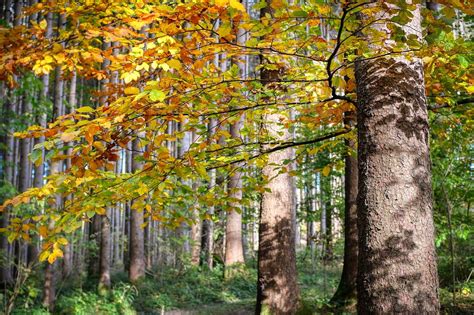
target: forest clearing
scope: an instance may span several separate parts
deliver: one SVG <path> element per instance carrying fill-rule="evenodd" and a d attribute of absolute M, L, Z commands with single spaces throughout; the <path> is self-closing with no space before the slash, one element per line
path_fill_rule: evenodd
<path fill-rule="evenodd" d="M 474 314 L 474 54 L 474 6 L 470 0 L 0 0 L 0 314 L 58 314 L 279 315 L 338 314 Z"/>

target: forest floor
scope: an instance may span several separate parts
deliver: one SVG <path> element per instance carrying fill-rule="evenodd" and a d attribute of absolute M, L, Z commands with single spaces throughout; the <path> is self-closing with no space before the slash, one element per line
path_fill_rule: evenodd
<path fill-rule="evenodd" d="M 163 313 L 166 315 L 207 315 L 211 314 L 216 315 L 253 315 L 255 312 L 255 306 L 253 300 L 249 300 L 236 303 L 226 304 L 222 304 L 208 305 L 202 306 L 196 309 L 181 309 L 166 311 Z"/>
<path fill-rule="evenodd" d="M 254 314 L 257 276 L 255 261 L 249 261 L 247 265 L 242 267 L 231 279 L 224 279 L 222 266 L 218 265 L 212 270 L 198 267 L 186 266 L 177 269 L 165 268 L 148 273 L 147 277 L 135 285 L 129 284 L 127 274 L 118 269 L 112 274 L 113 288 L 108 296 L 97 295 L 96 279 L 79 276 L 64 283 L 58 289 L 59 297 L 54 314 L 69 315 L 82 314 L 111 315 L 115 314 L 198 315 L 241 315 Z M 342 267 L 340 258 L 328 263 L 323 263 L 319 260 L 312 261 L 307 255 L 299 255 L 298 260 L 298 280 L 302 301 L 299 315 L 354 314 L 355 310 L 349 311 L 333 310 L 328 302 L 337 288 Z M 40 305 L 42 278 L 31 278 L 25 285 L 25 290 L 18 299 L 13 314 L 50 315 Z M 465 284 L 456 297 L 456 307 L 452 307 L 452 295 L 447 288 L 441 288 L 442 314 L 474 314 L 474 281 Z"/>

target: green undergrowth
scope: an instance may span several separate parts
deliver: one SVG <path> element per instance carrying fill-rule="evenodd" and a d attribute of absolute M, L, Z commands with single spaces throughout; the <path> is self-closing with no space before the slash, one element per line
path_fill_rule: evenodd
<path fill-rule="evenodd" d="M 108 294 L 100 296 L 97 292 L 97 279 L 78 277 L 64 282 L 58 286 L 58 298 L 54 314 L 89 315 L 108 315 L 161 314 L 162 311 L 185 310 L 182 314 L 223 314 L 236 314 L 240 315 L 253 314 L 255 305 L 257 274 L 255 261 L 232 271 L 231 277 L 224 278 L 224 269 L 219 265 L 213 270 L 192 266 L 184 266 L 180 268 L 163 268 L 147 273 L 146 277 L 134 284 L 128 283 L 126 272 L 115 272 L 112 279 L 113 287 Z M 354 306 L 349 310 L 334 309 L 329 302 L 337 287 L 342 267 L 340 257 L 331 261 L 323 262 L 319 259 L 312 259 L 303 253 L 298 256 L 298 280 L 301 298 L 301 307 L 298 315 L 321 314 L 354 314 Z M 15 304 L 13 314 L 46 315 L 51 313 L 40 307 L 42 278 L 31 277 L 26 283 Z M 441 289 L 442 314 L 473 314 L 474 298 L 474 289 L 472 280 L 457 288 L 456 305 L 452 304 L 452 295 L 448 289 Z"/>
<path fill-rule="evenodd" d="M 256 284 L 257 274 L 255 269 L 246 267 L 241 268 L 238 272 L 234 272 L 232 277 L 224 280 L 222 268 L 216 268 L 212 271 L 203 268 L 189 267 L 180 270 L 174 269 L 165 269 L 146 278 L 136 285 L 137 291 L 139 292 L 134 301 L 134 305 L 137 311 L 148 312 L 160 309 L 172 309 L 177 308 L 184 309 L 202 305 L 223 304 L 236 304 L 246 302 L 250 302 L 256 297 Z"/>

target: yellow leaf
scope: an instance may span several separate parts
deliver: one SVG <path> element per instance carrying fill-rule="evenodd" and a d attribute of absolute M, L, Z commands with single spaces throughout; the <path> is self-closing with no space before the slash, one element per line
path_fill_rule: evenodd
<path fill-rule="evenodd" d="M 65 238 L 60 238 L 57 240 L 57 244 L 58 243 L 62 245 L 67 245 L 68 243 L 67 239 Z"/>
<path fill-rule="evenodd" d="M 49 251 L 44 251 L 39 255 L 39 259 L 42 263 L 44 261 L 49 257 L 50 253 Z"/>
<path fill-rule="evenodd" d="M 139 188 L 135 191 L 141 195 L 143 195 L 147 193 L 148 193 L 148 187 L 143 183 L 139 183 Z"/>
<path fill-rule="evenodd" d="M 48 262 L 51 264 L 55 262 L 58 257 L 63 257 L 63 253 L 61 249 L 57 248 L 56 249 L 55 248 L 51 254 L 50 254 L 48 258 Z"/>
<path fill-rule="evenodd" d="M 245 12 L 245 8 L 239 0 L 230 0 L 229 3 L 231 7 L 238 10 L 242 12 Z"/>
<path fill-rule="evenodd" d="M 77 135 L 77 132 L 66 132 L 61 135 L 61 140 L 65 142 L 69 142 L 74 140 Z"/>
<path fill-rule="evenodd" d="M 331 167 L 332 166 L 328 165 L 324 167 L 322 171 L 322 175 L 324 176 L 328 176 L 331 171 Z"/>
<path fill-rule="evenodd" d="M 139 93 L 141 91 L 136 87 L 128 87 L 124 89 L 124 93 L 127 95 L 135 95 Z"/>
<path fill-rule="evenodd" d="M 40 236 L 45 237 L 48 235 L 48 228 L 45 226 L 40 226 L 38 230 L 39 230 L 39 232 Z"/>
<path fill-rule="evenodd" d="M 47 26 L 47 21 L 44 19 L 40 21 L 39 25 L 40 29 L 45 30 Z"/>
<path fill-rule="evenodd" d="M 94 141 L 93 144 L 94 147 L 100 151 L 103 152 L 105 151 L 105 148 L 102 142 L 98 141 Z"/>
<path fill-rule="evenodd" d="M 177 70 L 181 69 L 181 62 L 179 60 L 175 59 L 172 59 L 167 62 L 167 63 L 170 67 Z"/>
<path fill-rule="evenodd" d="M 87 113 L 92 112 L 95 110 L 91 107 L 89 106 L 86 106 L 76 109 L 76 112 L 81 113 Z"/>

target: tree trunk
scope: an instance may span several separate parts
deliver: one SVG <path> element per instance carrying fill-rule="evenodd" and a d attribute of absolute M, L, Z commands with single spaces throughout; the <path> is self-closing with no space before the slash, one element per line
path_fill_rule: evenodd
<path fill-rule="evenodd" d="M 242 185 L 241 172 L 238 170 L 230 176 L 228 185 L 229 197 L 235 200 L 230 205 L 233 209 L 227 213 L 226 229 L 225 258 L 224 264 L 227 268 L 235 264 L 244 263 L 244 257 L 242 239 L 242 209 L 240 206 L 240 201 L 242 198 Z M 230 133 L 233 138 L 240 138 L 240 132 L 241 124 L 240 121 L 238 123 L 234 124 L 230 127 Z"/>
<path fill-rule="evenodd" d="M 214 206 L 208 206 L 207 213 L 210 218 L 206 218 L 202 221 L 201 246 L 201 265 L 207 265 L 208 269 L 213 269 L 213 263 L 214 241 L 214 222 L 212 218 L 214 215 Z M 216 177 L 216 171 L 211 169 L 209 176 L 210 178 L 208 186 L 211 188 L 215 185 Z"/>
<path fill-rule="evenodd" d="M 423 66 L 421 60 L 413 56 L 400 55 L 383 57 L 374 59 L 358 60 L 355 68 L 358 95 L 359 177 L 358 219 L 359 233 L 358 313 L 363 314 L 390 314 L 394 313 L 415 314 L 439 314 L 437 267 L 434 243 L 434 227 L 432 213 L 432 198 L 429 148 L 427 107 L 424 89 Z M 419 8 L 413 12 L 413 21 L 402 27 L 409 33 L 421 34 Z"/>
<path fill-rule="evenodd" d="M 45 272 L 45 281 L 43 291 L 43 306 L 50 310 L 50 311 L 54 309 L 55 299 L 55 289 L 56 269 L 57 261 L 52 264 L 47 264 Z M 55 73 L 54 90 L 53 116 L 53 120 L 62 115 L 64 110 L 63 93 L 64 82 L 63 81 L 61 67 L 56 67 Z M 51 174 L 56 174 L 62 171 L 62 162 L 59 161 L 51 162 Z M 58 18 L 59 27 L 63 27 L 65 23 L 65 16 L 61 14 Z M 56 195 L 56 209 L 62 206 L 62 199 L 60 195 Z M 54 221 L 50 221 L 50 228 L 54 228 Z"/>
<path fill-rule="evenodd" d="M 336 192 L 333 191 L 332 178 L 330 177 L 323 177 L 321 181 L 322 183 L 322 193 L 326 195 L 324 206 L 325 215 L 323 224 L 325 225 L 324 242 L 324 248 L 325 250 L 323 256 L 323 260 L 329 261 L 333 259 L 333 213 L 332 194 Z"/>
<path fill-rule="evenodd" d="M 347 152 L 345 158 L 345 176 L 344 180 L 345 186 L 345 201 L 344 224 L 344 258 L 343 269 L 340 282 L 336 292 L 333 297 L 332 302 L 339 305 L 351 305 L 355 300 L 357 295 L 356 284 L 358 265 L 358 240 L 357 217 L 358 174 L 357 161 L 357 157 L 351 152 L 356 149 L 356 144 L 354 140 L 346 140 Z M 346 112 L 344 120 L 345 125 L 352 126 L 356 125 L 356 120 L 355 113 L 351 112 Z"/>
<path fill-rule="evenodd" d="M 131 282 L 136 282 L 137 280 L 145 275 L 145 259 L 144 236 L 144 231 L 142 226 L 144 222 L 144 215 L 143 210 L 131 209 L 130 218 L 130 255 L 129 278 Z M 137 139 L 132 142 L 132 172 L 139 171 L 141 168 L 140 162 L 135 159 L 139 156 L 138 140 Z"/>
<path fill-rule="evenodd" d="M 258 277 L 256 314 L 295 314 L 298 307 L 298 289 L 296 275 L 296 261 L 293 205 L 294 199 L 292 186 L 294 185 L 292 177 L 287 172 L 280 174 L 274 165 L 283 166 L 284 160 L 290 160 L 294 157 L 291 149 L 286 149 L 268 154 L 268 165 L 263 168 L 263 174 L 268 180 L 266 187 L 270 191 L 265 191 L 262 197 L 260 213 L 258 258 Z M 286 117 L 278 113 L 272 113 L 265 116 L 268 134 L 278 141 L 284 141 L 288 139 L 289 131 L 279 125 Z M 279 70 L 271 70 L 263 68 L 260 75 L 263 84 L 278 89 L 278 83 L 280 79 Z M 267 15 L 273 16 L 272 1 L 267 0 L 267 6 L 260 11 L 261 18 Z M 265 63 L 264 56 L 261 56 L 261 64 Z"/>
<path fill-rule="evenodd" d="M 89 234 L 88 241 L 91 247 L 91 249 L 86 252 L 88 256 L 88 275 L 91 277 L 98 277 L 100 270 L 100 258 L 99 260 L 100 252 L 100 248 L 99 250 L 100 242 L 101 220 L 100 216 L 97 215 L 93 217 L 91 222 L 89 222 Z"/>
<path fill-rule="evenodd" d="M 106 294 L 109 290 L 111 286 L 110 271 L 110 264 L 111 252 L 110 248 L 111 236 L 110 224 L 111 212 L 111 208 L 107 206 L 106 215 L 100 217 L 101 222 L 100 247 L 100 262 L 99 281 L 98 288 L 99 294 Z"/>
<path fill-rule="evenodd" d="M 208 206 L 207 212 L 208 218 L 206 218 L 202 221 L 201 246 L 201 265 L 206 264 L 210 270 L 213 268 L 214 239 L 214 223 L 213 218 L 215 210 L 214 206 Z M 215 131 L 217 125 L 217 121 L 213 117 L 210 121 L 208 125 L 208 132 L 209 142 L 213 141 L 212 140 L 212 135 Z M 208 188 L 211 189 L 216 185 L 216 170 L 214 169 L 209 172 L 209 177 Z"/>
<path fill-rule="evenodd" d="M 199 215 L 199 210 L 196 205 L 192 210 L 193 222 L 191 226 L 190 236 L 191 244 L 191 265 L 199 265 L 200 257 L 200 251 L 201 243 L 200 245 L 201 233 L 201 227 Z M 198 191 L 198 184 L 195 180 L 192 185 L 194 191 Z M 193 135 L 194 138 L 194 132 Z"/>

